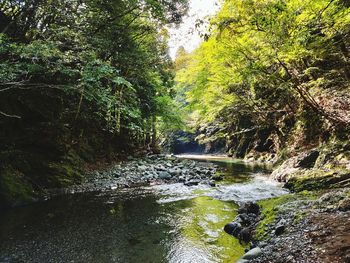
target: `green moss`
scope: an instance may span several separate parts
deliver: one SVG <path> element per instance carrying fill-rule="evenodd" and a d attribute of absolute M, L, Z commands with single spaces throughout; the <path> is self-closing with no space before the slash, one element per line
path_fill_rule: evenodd
<path fill-rule="evenodd" d="M 24 175 L 20 172 L 16 170 L 11 167 L 7 167 L 1 170 L 0 177 L 0 206 L 7 207 L 16 206 L 14 205 L 24 204 L 32 201 L 34 196 L 34 192 L 32 186 L 26 179 Z"/>
<path fill-rule="evenodd" d="M 48 184 L 49 187 L 64 187 L 77 183 L 81 182 L 82 178 L 81 170 L 77 167 L 79 166 L 74 166 L 68 163 L 49 163 L 48 166 L 47 176 Z"/>
<path fill-rule="evenodd" d="M 296 192 L 300 192 L 304 190 L 314 190 L 327 189 L 332 188 L 345 187 L 350 185 L 350 170 L 344 169 L 332 169 L 327 171 L 318 169 L 316 170 L 304 171 L 301 175 L 297 175 L 289 180 L 286 186 L 289 189 Z"/>
<path fill-rule="evenodd" d="M 286 204 L 297 201 L 306 200 L 315 200 L 319 197 L 320 193 L 313 191 L 305 191 L 307 190 L 294 194 L 288 194 L 273 198 L 262 200 L 258 202 L 258 203 L 261 208 L 262 219 L 257 226 L 255 232 L 255 239 L 260 240 L 264 240 L 268 238 L 268 225 L 274 223 L 279 213 L 282 213 L 284 209 L 288 209 Z M 303 211 L 297 211 L 297 207 L 295 210 L 296 211 L 294 219 L 294 222 L 300 222 L 307 214 Z"/>
<path fill-rule="evenodd" d="M 262 219 L 259 223 L 255 231 L 255 238 L 259 240 L 263 240 L 267 238 L 267 226 L 275 221 L 278 211 L 278 206 L 287 203 L 287 202 L 295 200 L 295 195 L 291 194 L 286 194 L 288 195 L 283 195 L 279 197 L 262 200 L 258 202 L 259 206 L 261 207 Z"/>
<path fill-rule="evenodd" d="M 258 202 L 258 203 L 261 208 L 262 219 L 259 223 L 256 229 L 255 234 L 255 239 L 262 240 L 267 239 L 267 225 L 274 223 L 279 211 L 282 206 L 290 202 L 304 199 L 311 200 L 316 200 L 318 196 L 317 192 L 304 191 L 297 194 L 288 194 L 273 198 L 262 200 Z M 297 214 L 295 220 L 300 220 L 304 215 L 302 214 Z"/>

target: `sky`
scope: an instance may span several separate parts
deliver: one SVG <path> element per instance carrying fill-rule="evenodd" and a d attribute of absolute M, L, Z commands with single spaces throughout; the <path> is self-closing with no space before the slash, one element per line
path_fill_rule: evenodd
<path fill-rule="evenodd" d="M 199 35 L 199 34 L 195 29 L 195 24 L 197 19 L 202 19 L 208 16 L 213 15 L 219 10 L 219 0 L 190 0 L 190 6 L 188 16 L 183 19 L 183 23 L 177 28 L 172 28 L 169 30 L 170 36 L 169 44 L 170 50 L 170 56 L 175 59 L 176 52 L 179 47 L 183 45 L 187 52 L 191 52 L 198 47 L 202 40 Z"/>

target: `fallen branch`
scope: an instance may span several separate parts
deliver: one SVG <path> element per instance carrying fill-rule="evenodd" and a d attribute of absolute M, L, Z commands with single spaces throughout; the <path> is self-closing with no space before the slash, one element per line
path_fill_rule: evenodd
<path fill-rule="evenodd" d="M 21 119 L 21 117 L 17 115 L 11 115 L 1 111 L 0 112 L 1 115 L 6 117 L 13 118 Z"/>

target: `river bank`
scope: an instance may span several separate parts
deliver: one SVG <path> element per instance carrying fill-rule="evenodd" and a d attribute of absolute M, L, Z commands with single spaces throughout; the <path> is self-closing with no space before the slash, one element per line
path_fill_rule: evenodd
<path fill-rule="evenodd" d="M 103 192 L 120 189 L 141 186 L 158 185 L 165 184 L 182 183 L 187 186 L 192 186 L 200 184 L 215 186 L 215 182 L 222 180 L 222 176 L 217 175 L 218 166 L 212 163 L 204 162 L 196 162 L 191 160 L 178 158 L 170 155 L 151 155 L 149 156 L 135 158 L 131 157 L 127 160 L 114 165 L 106 169 L 99 170 L 88 172 L 80 184 L 61 189 L 51 189 L 48 191 L 50 195 L 90 192 Z"/>
<path fill-rule="evenodd" d="M 249 229 L 250 250 L 237 262 L 297 262 L 310 262 L 314 263 L 323 262 L 333 262 L 346 263 L 350 262 L 350 194 L 349 181 L 350 175 L 348 153 L 341 148 L 342 152 L 319 149 L 313 149 L 288 159 L 275 168 L 270 177 L 284 183 L 284 187 L 290 189 L 292 193 L 271 199 L 261 200 L 253 204 L 245 204 L 245 206 L 258 207 L 258 212 L 253 213 L 245 211 L 236 217 L 235 221 L 228 224 L 229 233 L 241 239 L 245 229 Z M 242 222 L 242 218 L 249 218 L 248 222 Z"/>

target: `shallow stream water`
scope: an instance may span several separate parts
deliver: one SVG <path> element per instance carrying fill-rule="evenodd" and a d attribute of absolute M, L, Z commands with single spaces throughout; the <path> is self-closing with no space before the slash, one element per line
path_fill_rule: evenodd
<path fill-rule="evenodd" d="M 60 196 L 48 201 L 4 211 L 0 215 L 0 262 L 115 262 L 150 263 L 167 262 L 176 263 L 235 262 L 244 252 L 244 247 L 234 238 L 222 231 L 225 224 L 234 219 L 238 205 L 243 202 L 263 199 L 287 193 L 277 184 L 269 180 L 264 175 L 269 171 L 266 167 L 248 164 L 227 158 L 206 158 L 201 157 L 201 161 L 215 162 L 224 169 L 224 180 L 215 187 L 204 185 L 188 187 L 181 184 L 172 184 L 135 188 L 99 193 L 90 193 Z M 184 156 L 188 158 L 199 159 L 195 156 Z"/>

